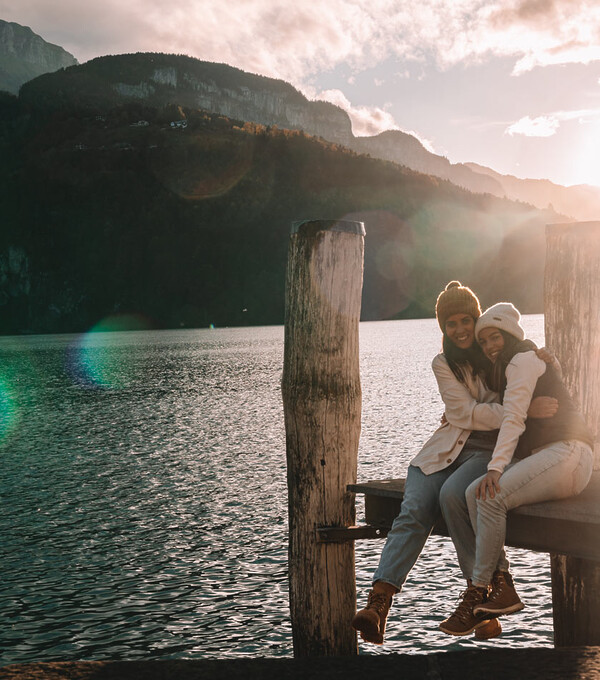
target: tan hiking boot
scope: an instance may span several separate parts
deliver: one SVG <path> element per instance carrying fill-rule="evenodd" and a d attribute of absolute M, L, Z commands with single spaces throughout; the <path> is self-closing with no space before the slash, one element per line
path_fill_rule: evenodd
<path fill-rule="evenodd" d="M 363 640 L 369 642 L 376 644 L 383 644 L 387 616 L 392 603 L 393 595 L 399 591 L 392 585 L 382 581 L 377 581 L 369 593 L 366 607 L 358 611 L 352 621 L 352 626 L 355 630 L 359 631 Z"/>
<path fill-rule="evenodd" d="M 469 584 L 467 588 L 461 595 L 461 601 L 452 615 L 441 623 L 439 627 L 443 632 L 450 635 L 461 636 L 467 635 L 479 628 L 484 626 L 489 623 L 489 616 L 486 620 L 485 615 L 479 616 L 474 615 L 474 607 L 484 602 L 487 596 L 487 588 L 483 587 L 477 587 Z"/>
<path fill-rule="evenodd" d="M 504 614 L 510 614 L 522 610 L 524 606 L 515 589 L 512 577 L 509 572 L 496 571 L 492 577 L 491 590 L 489 595 L 486 601 L 475 606 L 474 613 L 486 616 L 493 615 L 498 616 Z"/>
<path fill-rule="evenodd" d="M 474 637 L 478 640 L 485 640 L 493 638 L 499 636 L 502 632 L 502 627 L 498 619 L 495 618 L 488 621 L 483 625 L 475 629 Z"/>

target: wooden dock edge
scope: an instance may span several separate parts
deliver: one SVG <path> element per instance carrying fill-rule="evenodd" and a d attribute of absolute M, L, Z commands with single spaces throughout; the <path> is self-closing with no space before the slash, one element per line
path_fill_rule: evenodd
<path fill-rule="evenodd" d="M 509 512 L 507 523 L 507 535 L 506 542 L 508 546 L 553 554 L 560 554 L 582 559 L 600 561 L 600 476 L 600 472 L 594 472 L 586 489 L 578 496 L 562 500 L 522 506 Z M 379 528 L 381 537 L 385 536 L 386 532 L 399 512 L 404 490 L 405 479 L 400 478 L 365 482 L 349 485 L 348 491 L 365 495 L 365 519 L 369 526 Z M 434 529 L 434 533 L 445 536 L 449 534 L 441 520 Z M 375 534 L 369 537 L 365 532 L 365 537 L 376 538 Z"/>
<path fill-rule="evenodd" d="M 0 668 L 0 680 L 205 680 L 282 680 L 362 680 L 366 677 L 375 677 L 379 680 L 455 680 L 480 677 L 489 680 L 506 680 L 513 677 L 522 680 L 561 680 L 600 679 L 600 647 L 572 647 L 568 648 L 490 649 L 465 650 L 424 654 L 398 654 L 347 656 L 343 657 L 265 658 L 218 660 L 213 659 L 195 660 L 64 662 L 35 663 L 10 665 Z"/>

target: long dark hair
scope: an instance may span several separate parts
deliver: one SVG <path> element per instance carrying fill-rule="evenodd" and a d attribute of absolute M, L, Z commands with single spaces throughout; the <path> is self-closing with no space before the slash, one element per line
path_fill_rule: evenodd
<path fill-rule="evenodd" d="M 509 333 L 501 329 L 498 329 L 504 339 L 504 347 L 497 357 L 494 363 L 489 362 L 488 368 L 485 372 L 485 377 L 488 387 L 492 390 L 499 393 L 502 401 L 506 387 L 506 368 L 514 356 L 519 353 L 537 349 L 536 344 L 529 339 L 521 340 Z"/>
<path fill-rule="evenodd" d="M 484 354 L 478 343 L 475 340 L 469 349 L 460 349 L 447 335 L 445 331 L 443 332 L 442 349 L 443 353 L 451 370 L 458 380 L 464 384 L 466 381 L 465 374 L 471 367 L 473 378 L 480 374 L 486 375 L 489 370 L 491 363 Z"/>

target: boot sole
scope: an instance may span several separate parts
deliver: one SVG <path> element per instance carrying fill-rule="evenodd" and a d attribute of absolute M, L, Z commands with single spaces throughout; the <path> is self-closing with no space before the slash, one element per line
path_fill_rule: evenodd
<path fill-rule="evenodd" d="M 497 619 L 490 619 L 487 624 L 476 629 L 474 637 L 478 640 L 486 640 L 494 638 L 499 636 L 502 632 L 502 627 L 500 623 Z"/>
<path fill-rule="evenodd" d="M 521 602 L 502 609 L 496 609 L 488 608 L 484 605 L 477 606 L 472 610 L 475 615 L 479 614 L 492 615 L 499 616 L 514 613 L 523 609 L 525 605 Z"/>
<path fill-rule="evenodd" d="M 374 629 L 367 626 L 360 628 L 352 623 L 352 628 L 359 633 L 361 638 L 366 642 L 371 642 L 375 645 L 383 645 L 383 635 L 379 631 Z"/>
<path fill-rule="evenodd" d="M 363 641 L 378 645 L 382 645 L 384 639 L 382 635 L 378 633 L 371 635 L 362 631 L 358 631 L 360 632 L 360 636 Z"/>
<path fill-rule="evenodd" d="M 364 641 L 379 645 L 383 644 L 383 634 L 379 630 L 379 629 L 369 625 L 368 622 L 360 622 L 354 623 L 353 621 L 352 626 L 358 633 L 359 631 L 361 637 Z"/>
<path fill-rule="evenodd" d="M 443 623 L 439 625 L 439 629 L 443 632 L 449 635 L 456 636 L 465 636 L 470 635 L 474 631 L 475 631 L 479 628 L 488 624 L 489 620 L 486 619 L 479 622 L 470 628 L 466 630 L 462 631 L 458 631 L 443 627 Z"/>

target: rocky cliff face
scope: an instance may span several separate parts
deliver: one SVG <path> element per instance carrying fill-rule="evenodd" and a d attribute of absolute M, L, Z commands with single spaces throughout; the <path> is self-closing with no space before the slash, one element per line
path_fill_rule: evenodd
<path fill-rule="evenodd" d="M 348 146 L 353 138 L 350 119 L 345 111 L 327 102 L 310 101 L 291 85 L 283 81 L 248 73 L 228 65 L 206 62 L 182 56 L 146 53 L 96 58 L 75 69 L 47 75 L 28 84 L 21 92 L 21 98 L 34 105 L 44 102 L 55 108 L 77 105 L 89 105 L 103 109 L 134 101 L 154 107 L 174 105 L 218 113 L 232 119 L 289 129 L 300 129 L 330 141 Z M 60 98 L 55 96 L 60 89 Z"/>
<path fill-rule="evenodd" d="M 154 68 L 148 79 L 134 84 L 118 82 L 113 85 L 114 90 L 124 97 L 150 101 L 158 97 L 182 104 L 182 95 L 187 105 L 224 115 L 229 118 L 292 129 L 300 129 L 333 142 L 349 145 L 353 138 L 349 116 L 341 109 L 327 102 L 310 102 L 291 87 L 273 87 L 271 79 L 264 78 L 257 88 L 240 83 L 236 86 L 225 87 L 212 77 L 200 77 L 193 72 L 173 66 L 167 67 Z"/>
<path fill-rule="evenodd" d="M 22 84 L 39 75 L 77 64 L 77 60 L 61 47 L 48 43 L 30 29 L 21 25 L 0 20 L 0 88 L 16 94 Z"/>
<path fill-rule="evenodd" d="M 312 102 L 300 103 L 292 100 L 284 94 L 275 94 L 266 90 L 238 92 L 208 88 L 199 83 L 198 103 L 200 108 L 220 113 L 230 118 L 250 121 L 269 126 L 275 125 L 282 128 L 299 129 L 332 142 L 350 146 L 352 138 L 351 123 L 347 114 L 336 106 L 323 102 Z"/>

